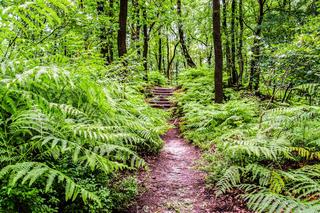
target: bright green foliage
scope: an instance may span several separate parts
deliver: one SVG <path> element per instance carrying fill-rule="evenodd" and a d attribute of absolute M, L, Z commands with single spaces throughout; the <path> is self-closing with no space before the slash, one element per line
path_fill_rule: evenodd
<path fill-rule="evenodd" d="M 182 103 L 188 103 L 181 107 L 184 116 L 182 129 L 185 136 L 197 145 L 207 150 L 205 158 L 209 164 L 205 167 L 209 174 L 208 182 L 217 188 L 217 195 L 229 192 L 237 187 L 245 192 L 243 197 L 248 203 L 248 207 L 254 211 L 263 212 L 318 212 L 320 207 L 318 199 L 320 170 L 317 162 L 320 158 L 320 148 L 319 144 L 320 132 L 320 108 L 316 106 L 295 106 L 287 107 L 276 105 L 271 109 L 265 109 L 269 104 L 259 103 L 257 99 L 248 96 L 244 93 L 234 92 L 229 101 L 222 105 L 209 103 L 204 93 L 201 97 L 192 97 L 188 94 L 197 89 L 198 85 L 187 82 L 182 86 L 186 93 L 178 97 Z M 197 74 L 201 71 L 188 70 L 184 75 L 194 76 L 199 75 L 192 81 L 199 82 L 206 76 Z M 203 100 L 198 102 L 198 98 Z"/>
<path fill-rule="evenodd" d="M 104 184 L 103 177 L 107 179 L 117 171 L 125 169 L 132 169 L 144 166 L 144 162 L 135 152 L 156 152 L 162 147 L 162 141 L 159 136 L 166 128 L 164 112 L 159 114 L 159 110 L 152 109 L 144 103 L 143 97 L 129 87 L 124 87 L 117 83 L 107 81 L 102 78 L 96 84 L 93 74 L 91 77 L 84 73 L 80 75 L 70 67 L 50 67 L 38 67 L 18 73 L 3 76 L 0 96 L 2 100 L 1 105 L 1 164 L 0 177 L 3 182 L 2 186 L 7 185 L 14 189 L 21 187 L 21 184 L 27 184 L 30 188 L 43 189 L 42 193 L 49 192 L 60 198 L 60 190 L 56 191 L 57 186 L 65 186 L 65 200 L 74 200 L 80 196 L 85 204 L 94 201 L 96 206 L 105 207 L 95 189 L 92 190 L 80 182 L 92 174 L 92 180 L 102 187 L 109 187 Z"/>
<path fill-rule="evenodd" d="M 167 80 L 165 76 L 158 71 L 152 71 L 154 72 L 150 72 L 148 78 L 149 76 L 149 83 L 152 85 L 161 86 L 165 86 L 167 84 Z"/>
<path fill-rule="evenodd" d="M 29 2 L 25 1 L 8 1 L 0 3 L 1 16 L 0 45 L 1 54 L 0 65 L 0 211 L 11 212 L 67 212 L 81 209 L 86 212 L 110 212 L 125 206 L 137 193 L 137 186 L 135 178 L 125 175 L 123 171 L 132 171 L 147 166 L 139 154 L 159 152 L 163 142 L 160 137 L 167 129 L 166 119 L 168 113 L 149 107 L 144 100 L 144 95 L 139 91 L 147 83 L 142 83 L 141 63 L 135 61 L 132 55 L 126 56 L 127 66 L 123 66 L 123 60 L 107 66 L 100 56 L 99 39 L 100 27 L 94 23 L 92 19 L 97 19 L 95 4 L 87 4 L 81 11 L 73 1 L 65 0 L 38 0 Z M 100 18 L 101 23 L 108 23 L 107 19 Z M 127 71 L 127 77 L 122 74 Z"/>

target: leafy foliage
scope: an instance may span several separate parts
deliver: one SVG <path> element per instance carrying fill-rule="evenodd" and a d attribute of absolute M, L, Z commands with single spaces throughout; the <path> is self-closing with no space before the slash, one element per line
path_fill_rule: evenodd
<path fill-rule="evenodd" d="M 139 72 L 141 64 L 133 60 L 131 55 L 126 56 L 126 66 L 120 61 L 108 66 L 100 56 L 100 49 L 93 46 L 98 45 L 99 33 L 95 31 L 100 28 L 91 22 L 91 17 L 97 17 L 94 4 L 81 11 L 73 1 L 38 0 L 33 2 L 22 1 L 18 3 L 13 1 L 0 2 L 1 15 L 0 48 L 3 55 L 0 59 L 1 70 L 0 81 L 0 211 L 45 212 L 72 211 L 82 209 L 86 211 L 102 211 L 109 212 L 122 207 L 136 195 L 137 190 L 135 178 L 124 172 L 146 167 L 142 154 L 158 152 L 162 146 L 160 135 L 167 131 L 166 113 L 148 106 L 144 100 L 144 96 L 140 91 L 142 76 Z M 127 77 L 122 74 L 124 70 L 129 73 Z M 92 30 L 92 36 L 84 35 Z M 105 19 L 100 23 L 108 23 Z M 87 31 L 80 30 L 83 26 Z"/>
<path fill-rule="evenodd" d="M 318 201 L 318 188 L 320 171 L 318 162 L 320 150 L 319 144 L 320 110 L 319 106 L 281 106 L 274 104 L 272 108 L 268 109 L 269 103 L 258 102 L 256 98 L 248 96 L 244 93 L 234 92 L 229 101 L 221 105 L 208 103 L 204 95 L 201 102 L 196 99 L 200 97 L 192 98 L 188 93 L 196 90 L 197 86 L 187 83 L 183 85 L 186 94 L 180 94 L 179 100 L 187 105 L 180 107 L 184 117 L 182 129 L 185 136 L 197 145 L 208 151 L 204 156 L 208 164 L 205 168 L 209 174 L 208 180 L 210 184 L 214 184 L 217 189 L 217 195 L 227 193 L 237 188 L 244 192 L 243 198 L 247 201 L 249 209 L 259 212 L 318 212 L 320 203 Z M 189 75 L 194 70 L 187 70 L 185 75 Z"/>

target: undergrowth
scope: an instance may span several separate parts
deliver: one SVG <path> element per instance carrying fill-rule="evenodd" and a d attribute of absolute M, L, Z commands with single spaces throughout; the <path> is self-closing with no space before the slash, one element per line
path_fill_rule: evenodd
<path fill-rule="evenodd" d="M 157 152 L 163 146 L 160 136 L 167 128 L 166 120 L 167 116 L 165 112 L 149 107 L 144 101 L 144 95 L 138 92 L 134 85 L 127 86 L 105 75 L 106 70 L 100 69 L 94 75 L 86 72 L 91 67 L 72 66 L 36 66 L 28 69 L 12 64 L 2 76 L 0 91 L 0 161 L 1 165 L 0 174 L 0 209 L 7 211 L 44 212 L 68 211 L 79 209 L 87 211 L 109 211 L 122 205 L 136 194 L 136 185 L 135 180 L 124 175 L 122 171 L 128 171 L 147 166 L 139 154 Z"/>
<path fill-rule="evenodd" d="M 205 168 L 208 173 L 208 184 L 216 188 L 216 196 L 227 193 L 235 189 L 240 189 L 242 193 L 241 197 L 247 201 L 248 209 L 259 212 L 320 212 L 319 196 L 320 174 L 320 166 L 318 162 L 320 158 L 320 107 L 307 105 L 287 106 L 275 103 L 271 105 L 269 102 L 264 103 L 254 97 L 227 89 L 226 96 L 229 100 L 222 104 L 213 104 L 211 100 L 212 94 L 201 82 L 209 82 L 212 78 L 210 70 L 203 69 L 201 70 L 188 70 L 180 77 L 180 83 L 184 92 L 178 95 L 180 112 L 183 116 L 182 129 L 184 135 L 192 142 L 205 150 L 204 158 L 207 162 Z M 200 91 L 197 96 L 193 96 L 194 91 Z"/>
<path fill-rule="evenodd" d="M 0 3 L 1 18 L 0 43 L 1 56 L 0 63 L 0 212 L 107 212 L 120 211 L 137 193 L 137 182 L 133 172 L 146 166 L 141 155 L 159 152 L 163 142 L 160 137 L 167 129 L 166 119 L 168 115 L 160 110 L 153 109 L 144 102 L 143 88 L 150 84 L 155 84 L 156 80 L 148 82 L 144 81 L 143 65 L 134 53 L 129 53 L 124 57 L 107 64 L 101 53 L 102 44 L 100 32 L 103 27 L 110 25 L 110 20 L 98 15 L 96 11 L 96 4 L 63 0 L 37 0 L 35 1 L 6 1 Z M 84 8 L 78 8 L 79 4 L 86 4 Z"/>

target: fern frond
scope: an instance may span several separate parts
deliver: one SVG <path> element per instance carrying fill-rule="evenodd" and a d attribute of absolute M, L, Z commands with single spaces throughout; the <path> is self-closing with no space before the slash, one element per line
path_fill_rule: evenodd
<path fill-rule="evenodd" d="M 291 197 L 285 196 L 272 192 L 268 190 L 261 190 L 261 191 L 244 195 L 245 200 L 248 202 L 248 207 L 253 210 L 257 212 L 268 212 L 272 213 L 277 212 L 281 213 L 284 212 L 288 213 L 293 212 L 308 212 L 313 213 L 311 212 L 317 213 L 320 209 L 320 202 L 309 202 L 301 200 Z"/>
<path fill-rule="evenodd" d="M 240 174 L 241 168 L 236 166 L 231 166 L 230 168 L 226 169 L 226 170 L 223 175 L 219 180 L 216 185 L 217 186 L 219 190 L 217 193 L 217 195 L 223 194 L 224 193 L 228 191 L 237 186 L 240 182 Z"/>
<path fill-rule="evenodd" d="M 65 183 L 65 200 L 73 200 L 80 194 L 83 200 L 86 204 L 90 200 L 94 201 L 97 205 L 101 206 L 101 202 L 97 195 L 89 191 L 82 186 L 78 184 L 68 176 L 59 171 L 49 167 L 45 164 L 37 162 L 24 162 L 22 163 L 18 163 L 11 165 L 5 167 L 0 170 L 0 179 L 4 179 L 5 177 L 10 176 L 9 183 L 7 183 L 11 186 L 15 186 L 19 183 L 17 182 L 22 179 L 21 184 L 25 184 L 28 182 L 30 186 L 41 177 L 47 178 L 47 183 L 44 190 L 48 191 L 53 185 L 55 179 L 58 183 L 63 182 Z"/>

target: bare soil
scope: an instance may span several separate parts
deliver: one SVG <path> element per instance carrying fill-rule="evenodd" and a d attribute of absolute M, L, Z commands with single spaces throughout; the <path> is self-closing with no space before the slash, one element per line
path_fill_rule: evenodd
<path fill-rule="evenodd" d="M 177 126 L 169 130 L 163 138 L 165 142 L 164 148 L 158 156 L 150 157 L 146 160 L 151 171 L 142 171 L 139 175 L 139 183 L 141 193 L 136 202 L 128 211 L 131 213 L 176 213 L 174 212 L 184 213 L 235 212 L 239 213 L 244 212 L 248 212 L 245 207 L 244 203 L 231 194 L 217 198 L 215 197 L 214 192 L 209 192 L 205 187 L 205 173 L 197 169 L 197 162 L 200 157 L 200 151 L 196 148 L 188 143 L 181 137 Z"/>

